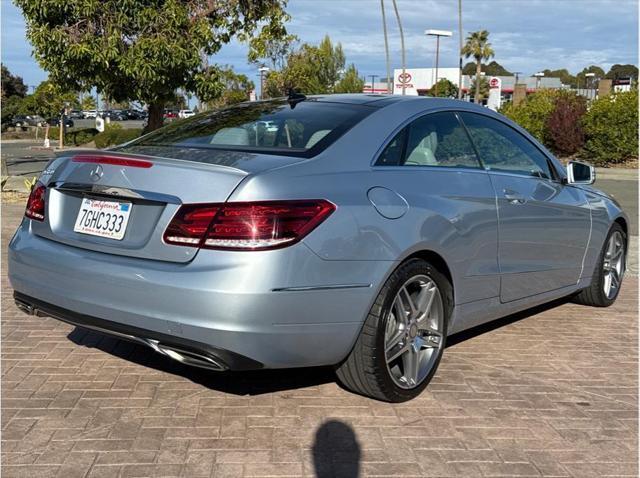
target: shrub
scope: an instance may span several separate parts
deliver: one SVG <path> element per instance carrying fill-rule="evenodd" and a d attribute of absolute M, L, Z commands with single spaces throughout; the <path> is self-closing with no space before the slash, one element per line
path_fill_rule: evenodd
<path fill-rule="evenodd" d="M 93 139 L 96 145 L 96 147 L 100 149 L 124 143 L 132 140 L 138 137 L 142 134 L 142 129 L 124 129 L 119 125 L 109 125 L 105 127 L 105 131 L 96 135 Z"/>
<path fill-rule="evenodd" d="M 86 128 L 84 129 L 68 129 L 65 134 L 64 141 L 65 145 L 70 146 L 80 146 L 93 140 L 98 133 L 98 131 L 94 128 Z M 58 140 L 60 132 L 59 127 L 49 127 L 49 140 Z"/>
<path fill-rule="evenodd" d="M 603 97 L 593 102 L 583 119 L 583 125 L 586 137 L 583 153 L 584 157 L 599 165 L 610 163 L 620 163 L 630 159 L 638 157 L 638 89 L 627 92 L 618 93 Z"/>
<path fill-rule="evenodd" d="M 582 125 L 582 118 L 586 112 L 586 99 L 571 92 L 560 92 L 557 97 L 554 109 L 546 120 L 544 136 L 546 140 L 545 145 L 559 155 L 564 156 L 569 156 L 578 152 L 584 146 L 584 133 Z"/>
<path fill-rule="evenodd" d="M 501 112 L 524 128 L 541 142 L 546 145 L 549 140 L 547 132 L 547 121 L 554 110 L 559 91 L 550 89 L 543 89 L 529 95 L 517 107 L 510 103 L 503 108 Z"/>

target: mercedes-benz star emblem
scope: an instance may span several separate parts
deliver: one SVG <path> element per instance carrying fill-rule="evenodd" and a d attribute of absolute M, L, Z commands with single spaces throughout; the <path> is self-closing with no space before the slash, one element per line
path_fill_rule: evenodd
<path fill-rule="evenodd" d="M 101 179 L 103 175 L 103 169 L 101 165 L 97 165 L 90 171 L 90 176 L 93 181 L 97 181 Z"/>

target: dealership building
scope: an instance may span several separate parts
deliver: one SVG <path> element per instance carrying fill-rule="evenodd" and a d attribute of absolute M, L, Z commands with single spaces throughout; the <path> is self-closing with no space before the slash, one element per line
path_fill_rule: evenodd
<path fill-rule="evenodd" d="M 436 81 L 436 68 L 406 68 L 403 75 L 403 69 L 395 69 L 392 86 L 393 93 L 402 94 L 403 90 L 406 95 L 426 96 Z M 562 88 L 563 86 L 559 78 L 543 77 L 522 77 L 518 78 L 518 84 L 525 84 L 527 93 L 531 93 L 541 88 Z M 488 78 L 499 78 L 500 94 L 502 101 L 511 100 L 515 86 L 515 76 L 500 76 Z M 459 68 L 439 68 L 437 72 L 439 80 L 446 79 L 459 87 Z M 363 93 L 387 93 L 387 82 L 375 82 L 372 89 L 372 82 L 365 82 Z M 468 96 L 474 78 L 468 75 L 462 75 L 462 90 L 464 95 Z"/>

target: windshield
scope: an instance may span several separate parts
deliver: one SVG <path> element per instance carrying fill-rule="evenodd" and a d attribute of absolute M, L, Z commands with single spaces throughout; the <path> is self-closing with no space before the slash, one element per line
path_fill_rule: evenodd
<path fill-rule="evenodd" d="M 284 99 L 267 101 L 243 103 L 232 107 L 200 114 L 171 124 L 122 147 L 120 150 L 133 152 L 140 147 L 155 146 L 162 146 L 233 150 L 272 154 L 309 157 L 314 156 L 331 144 L 346 131 L 375 109 L 368 106 L 340 103 L 322 102 L 310 99 L 291 105 Z"/>

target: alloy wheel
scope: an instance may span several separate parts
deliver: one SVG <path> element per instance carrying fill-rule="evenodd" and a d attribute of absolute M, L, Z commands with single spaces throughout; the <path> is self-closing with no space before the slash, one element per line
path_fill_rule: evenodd
<path fill-rule="evenodd" d="M 404 389 L 413 389 L 423 382 L 436 363 L 444 342 L 444 313 L 442 297 L 437 285 L 432 279 L 425 275 L 417 275 L 406 281 L 397 293 L 388 314 L 385 331 L 385 357 L 388 370 L 395 384 Z"/>
<path fill-rule="evenodd" d="M 617 294 L 621 284 L 624 273 L 625 263 L 625 244 L 623 236 L 619 231 L 615 231 L 609 239 L 603 261 L 603 287 L 605 295 L 609 299 L 614 298 Z"/>

